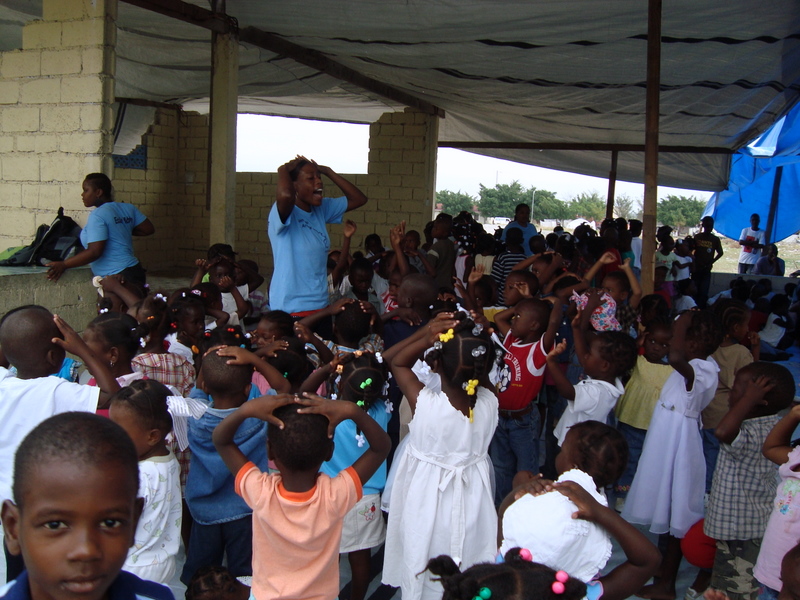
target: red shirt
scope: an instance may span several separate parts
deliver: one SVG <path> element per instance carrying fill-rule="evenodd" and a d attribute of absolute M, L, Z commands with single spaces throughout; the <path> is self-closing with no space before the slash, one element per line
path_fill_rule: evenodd
<path fill-rule="evenodd" d="M 503 410 L 519 410 L 524 408 L 538 395 L 543 382 L 546 363 L 546 353 L 542 347 L 542 342 L 541 338 L 535 342 L 527 344 L 522 344 L 509 332 L 504 341 L 506 352 L 504 359 L 504 365 L 498 387 L 499 408 Z"/>

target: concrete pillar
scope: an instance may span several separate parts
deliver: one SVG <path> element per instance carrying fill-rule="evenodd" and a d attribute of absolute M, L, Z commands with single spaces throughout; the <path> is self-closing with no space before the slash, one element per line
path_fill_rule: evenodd
<path fill-rule="evenodd" d="M 0 210 L 4 211 L 0 224 L 0 248 L 29 243 L 38 224 L 51 222 L 59 206 L 83 224 L 88 213 L 80 201 L 81 181 L 86 173 L 102 171 L 111 174 L 110 155 L 113 147 L 111 106 L 114 96 L 114 49 L 116 37 L 117 0 L 43 0 L 43 19 L 28 23 L 23 30 L 23 49 L 0 53 Z"/>
<path fill-rule="evenodd" d="M 371 202 L 364 208 L 350 215 L 364 211 L 364 235 L 375 232 L 385 237 L 388 233 L 388 228 L 403 220 L 407 221 L 407 229 L 416 229 L 421 233 L 426 223 L 431 220 L 434 206 L 436 165 L 438 142 L 438 117 L 408 108 L 403 112 L 386 113 L 370 126 L 370 145 L 368 170 L 370 182 L 368 194 Z M 363 226 L 359 223 L 359 235 Z"/>
<path fill-rule="evenodd" d="M 209 174 L 209 231 L 210 235 L 209 244 L 218 243 L 235 244 L 236 125 L 238 101 L 238 40 L 235 35 L 214 33 L 212 41 L 212 69 L 210 115 Z"/>

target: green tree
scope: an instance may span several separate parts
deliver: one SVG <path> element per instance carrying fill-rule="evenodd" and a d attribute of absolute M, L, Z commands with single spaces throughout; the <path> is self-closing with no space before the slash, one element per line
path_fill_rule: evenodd
<path fill-rule="evenodd" d="M 563 220 L 568 218 L 568 207 L 566 203 L 556 198 L 555 193 L 545 190 L 537 190 L 534 188 L 529 188 L 528 195 L 533 192 L 534 202 L 531 217 L 531 221 L 540 221 L 546 219 L 552 219 Z"/>
<path fill-rule="evenodd" d="M 497 184 L 494 188 L 490 188 L 480 185 L 479 192 L 479 210 L 482 216 L 486 218 L 497 217 L 507 217 L 513 219 L 516 205 L 522 203 L 530 205 L 531 197 L 518 181 L 514 181 L 510 184 Z"/>
<path fill-rule="evenodd" d="M 674 195 L 670 195 L 659 200 L 657 208 L 657 220 L 664 225 L 668 225 L 677 230 L 682 227 L 693 226 L 699 222 L 706 204 L 704 201 L 693 196 L 689 197 Z"/>
<path fill-rule="evenodd" d="M 626 194 L 621 194 L 615 198 L 614 207 L 614 214 L 618 217 L 626 219 L 636 219 L 640 217 L 641 209 L 641 204 Z"/>
<path fill-rule="evenodd" d="M 600 197 L 597 192 L 588 193 L 584 192 L 573 198 L 569 203 L 569 212 L 570 218 L 582 218 L 598 222 L 605 218 L 606 210 L 606 200 Z"/>
<path fill-rule="evenodd" d="M 443 190 L 436 193 L 436 200 L 437 204 L 441 204 L 441 211 L 454 216 L 463 211 L 473 212 L 476 199 L 468 194 L 464 193 L 459 190 L 458 192 L 453 192 L 449 190 Z"/>

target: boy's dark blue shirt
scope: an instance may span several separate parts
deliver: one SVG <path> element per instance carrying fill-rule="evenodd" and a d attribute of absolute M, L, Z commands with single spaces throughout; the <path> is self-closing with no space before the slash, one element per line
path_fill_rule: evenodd
<path fill-rule="evenodd" d="M 121 571 L 108 590 L 108 600 L 175 600 L 174 596 L 169 588 L 160 584 L 143 580 L 136 576 L 125 571 Z M 30 588 L 27 571 L 24 571 L 17 579 L 0 588 L 0 599 L 7 600 L 31 600 Z"/>

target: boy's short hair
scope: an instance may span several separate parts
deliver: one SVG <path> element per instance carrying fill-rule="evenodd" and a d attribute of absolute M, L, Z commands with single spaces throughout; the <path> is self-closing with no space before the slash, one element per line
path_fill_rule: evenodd
<path fill-rule="evenodd" d="M 626 292 L 631 292 L 631 287 L 630 282 L 626 274 L 620 270 L 612 271 L 605 275 L 604 279 L 609 278 L 615 281 L 620 285 L 622 290 Z"/>
<path fill-rule="evenodd" d="M 552 306 L 549 302 L 536 298 L 523 298 L 514 307 L 517 312 L 536 312 L 540 327 L 539 331 L 542 332 L 547 328 Z"/>
<path fill-rule="evenodd" d="M 39 305 L 24 305 L 11 310 L 0 321 L 0 345 L 8 361 L 13 365 L 19 368 L 25 368 L 42 361 L 47 352 L 53 348 L 52 338 L 57 337 L 63 337 L 54 322 L 52 313 L 44 307 Z"/>
<path fill-rule="evenodd" d="M 429 306 L 437 299 L 438 287 L 434 278 L 428 275 L 420 273 L 413 273 L 404 277 L 401 283 L 401 287 L 409 293 L 407 295 L 416 301 L 415 303 L 421 306 Z"/>
<path fill-rule="evenodd" d="M 301 414 L 297 412 L 302 406 L 289 404 L 276 409 L 273 414 L 278 419 L 282 421 L 284 425 L 283 430 L 272 423 L 268 423 L 267 435 L 268 443 L 274 459 L 279 460 L 283 466 L 292 471 L 306 471 L 318 468 L 323 462 L 329 458 L 332 448 L 332 442 L 328 436 L 329 421 L 327 417 L 317 414 Z"/>
<path fill-rule="evenodd" d="M 691 311 L 691 323 L 686 335 L 687 340 L 695 341 L 704 355 L 709 356 L 715 352 L 724 339 L 724 332 L 722 323 L 718 315 L 711 311 L 712 310 Z"/>
<path fill-rule="evenodd" d="M 528 284 L 530 293 L 534 296 L 538 294 L 540 287 L 540 283 L 537 276 L 527 269 L 513 271 L 507 276 L 507 280 L 512 277 Z"/>
<path fill-rule="evenodd" d="M 341 312 L 336 315 L 334 322 L 337 332 L 343 339 L 355 342 L 369 335 L 372 321 L 372 315 L 366 311 L 362 310 L 359 302 L 353 302 L 346 305 Z"/>
<path fill-rule="evenodd" d="M 207 252 L 207 259 L 211 260 L 218 257 L 224 257 L 234 261 L 236 253 L 230 244 L 221 243 L 217 243 L 210 246 Z"/>
<path fill-rule="evenodd" d="M 241 392 L 251 381 L 253 370 L 252 366 L 228 364 L 229 357 L 219 355 L 216 351 L 212 351 L 204 356 L 201 366 L 205 390 L 210 395 L 236 393 Z"/>
<path fill-rule="evenodd" d="M 294 336 L 294 320 L 290 314 L 281 310 L 272 310 L 261 315 L 261 320 L 271 323 L 273 326 L 281 335 L 280 337 L 290 337 Z"/>
<path fill-rule="evenodd" d="M 14 502 L 22 511 L 26 488 L 27 476 L 40 465 L 49 461 L 58 461 L 90 466 L 111 462 L 119 463 L 120 468 L 130 475 L 132 495 L 137 493 L 139 480 L 138 457 L 134 444 L 124 430 L 110 419 L 86 412 L 68 412 L 56 415 L 43 421 L 26 436 L 16 451 L 14 466 L 14 478 L 12 490 Z"/>
<path fill-rule="evenodd" d="M 740 371 L 747 370 L 755 378 L 763 376 L 769 379 L 774 386 L 763 398 L 769 403 L 765 408 L 765 414 L 774 414 L 786 408 L 792 404 L 796 391 L 796 386 L 794 378 L 789 370 L 782 365 L 773 362 L 761 361 L 751 363 L 740 369 Z"/>
<path fill-rule="evenodd" d="M 613 376 L 618 377 L 623 375 L 634 367 L 638 356 L 638 348 L 635 340 L 629 335 L 620 331 L 603 331 L 595 334 L 595 341 L 598 345 L 601 358 L 611 364 Z"/>
<path fill-rule="evenodd" d="M 521 229 L 517 227 L 513 227 L 506 231 L 506 245 L 519 245 L 523 243 L 524 235 Z"/>

